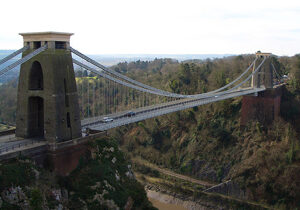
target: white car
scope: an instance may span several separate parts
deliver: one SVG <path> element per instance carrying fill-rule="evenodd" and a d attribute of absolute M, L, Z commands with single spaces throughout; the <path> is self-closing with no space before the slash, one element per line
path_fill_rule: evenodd
<path fill-rule="evenodd" d="M 100 121 L 106 123 L 114 121 L 113 120 L 113 118 L 107 117 L 102 117 L 104 118 Z"/>

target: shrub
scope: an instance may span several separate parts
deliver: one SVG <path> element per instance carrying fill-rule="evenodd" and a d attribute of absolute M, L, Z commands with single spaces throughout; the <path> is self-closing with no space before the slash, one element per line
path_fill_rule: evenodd
<path fill-rule="evenodd" d="M 36 188 L 34 189 L 32 189 L 30 195 L 31 199 L 30 200 L 30 205 L 34 210 L 38 210 L 42 209 L 43 198 L 41 193 L 38 188 L 37 190 Z"/>

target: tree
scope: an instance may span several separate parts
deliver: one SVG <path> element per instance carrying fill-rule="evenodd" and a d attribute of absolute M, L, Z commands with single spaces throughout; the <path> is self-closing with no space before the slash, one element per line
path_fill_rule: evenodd
<path fill-rule="evenodd" d="M 96 75 L 94 73 L 90 72 L 88 76 L 90 77 L 94 77 Z"/>
<path fill-rule="evenodd" d="M 42 209 L 43 198 L 41 192 L 40 193 L 39 189 L 33 189 L 31 192 L 31 194 L 30 205 L 32 209 L 37 210 Z"/>
<path fill-rule="evenodd" d="M 170 81 L 169 82 L 169 86 L 173 92 L 178 93 L 180 93 L 180 89 L 182 85 L 181 86 L 181 82 L 175 79 Z"/>
<path fill-rule="evenodd" d="M 217 77 L 215 77 L 218 89 L 220 87 L 222 87 L 226 84 L 226 80 L 224 71 L 222 70 L 218 71 L 217 71 L 215 75 Z"/>
<path fill-rule="evenodd" d="M 83 75 L 83 77 L 87 77 L 88 75 L 88 74 L 87 70 L 84 70 Z"/>
<path fill-rule="evenodd" d="M 82 77 L 83 75 L 83 71 L 82 70 L 79 70 L 75 71 L 75 76 L 78 77 Z"/>
<path fill-rule="evenodd" d="M 185 84 L 190 84 L 191 74 L 191 72 L 190 67 L 188 63 L 183 63 L 185 64 L 181 64 L 180 67 L 180 77 L 179 77 L 181 81 Z"/>
<path fill-rule="evenodd" d="M 292 85 L 295 90 L 300 91 L 300 54 L 298 54 L 297 56 L 296 54 L 296 59 L 292 69 L 291 69 Z"/>

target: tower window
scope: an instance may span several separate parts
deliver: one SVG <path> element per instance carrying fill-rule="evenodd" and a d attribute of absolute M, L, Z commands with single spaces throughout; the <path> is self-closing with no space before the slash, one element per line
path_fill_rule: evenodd
<path fill-rule="evenodd" d="M 55 48 L 58 49 L 66 49 L 66 42 L 59 41 L 55 41 Z"/>
<path fill-rule="evenodd" d="M 36 49 L 40 48 L 41 46 L 41 42 L 40 41 L 37 41 L 33 42 L 33 48 Z"/>
<path fill-rule="evenodd" d="M 34 61 L 30 70 L 29 77 L 29 90 L 43 90 L 43 73 L 41 65 L 38 61 Z"/>

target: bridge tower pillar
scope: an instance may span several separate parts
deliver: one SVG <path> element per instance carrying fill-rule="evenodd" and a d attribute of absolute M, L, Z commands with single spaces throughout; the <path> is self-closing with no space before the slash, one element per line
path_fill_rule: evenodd
<path fill-rule="evenodd" d="M 263 85 L 268 89 L 273 88 L 273 74 L 270 56 L 271 58 L 271 53 L 263 53 L 259 51 L 257 52 L 256 53 L 256 59 L 257 57 L 258 61 L 262 61 L 262 59 L 267 58 L 264 63 L 260 70 L 254 75 L 252 76 L 251 85 L 254 88 L 259 88 Z M 254 62 L 253 69 L 252 71 L 254 71 L 256 67 L 256 62 Z"/>
<path fill-rule="evenodd" d="M 75 78 L 72 60 L 71 53 L 68 49 L 70 42 L 71 33 L 47 32 L 42 32 L 38 33 L 22 33 L 19 35 L 23 36 L 24 45 L 29 45 L 31 48 L 23 53 L 23 57 L 45 44 L 48 48 L 25 63 L 21 65 L 19 79 L 16 124 L 16 136 L 26 138 L 37 138 L 44 139 L 50 143 L 54 143 L 81 137 L 81 124 L 79 112 L 78 98 Z"/>
<path fill-rule="evenodd" d="M 257 61 L 262 61 L 262 59 L 267 58 L 261 68 L 259 72 L 252 76 L 252 88 L 259 88 L 263 85 L 265 86 L 266 90 L 255 95 L 249 95 L 243 96 L 242 102 L 241 119 L 240 125 L 244 126 L 250 121 L 255 120 L 261 123 L 266 125 L 271 123 L 280 116 L 280 108 L 282 91 L 281 87 L 273 88 L 273 73 L 271 63 L 271 58 L 270 60 L 271 53 L 261 53 L 259 50 L 256 54 Z M 253 71 L 254 71 L 256 67 L 254 62 Z"/>

